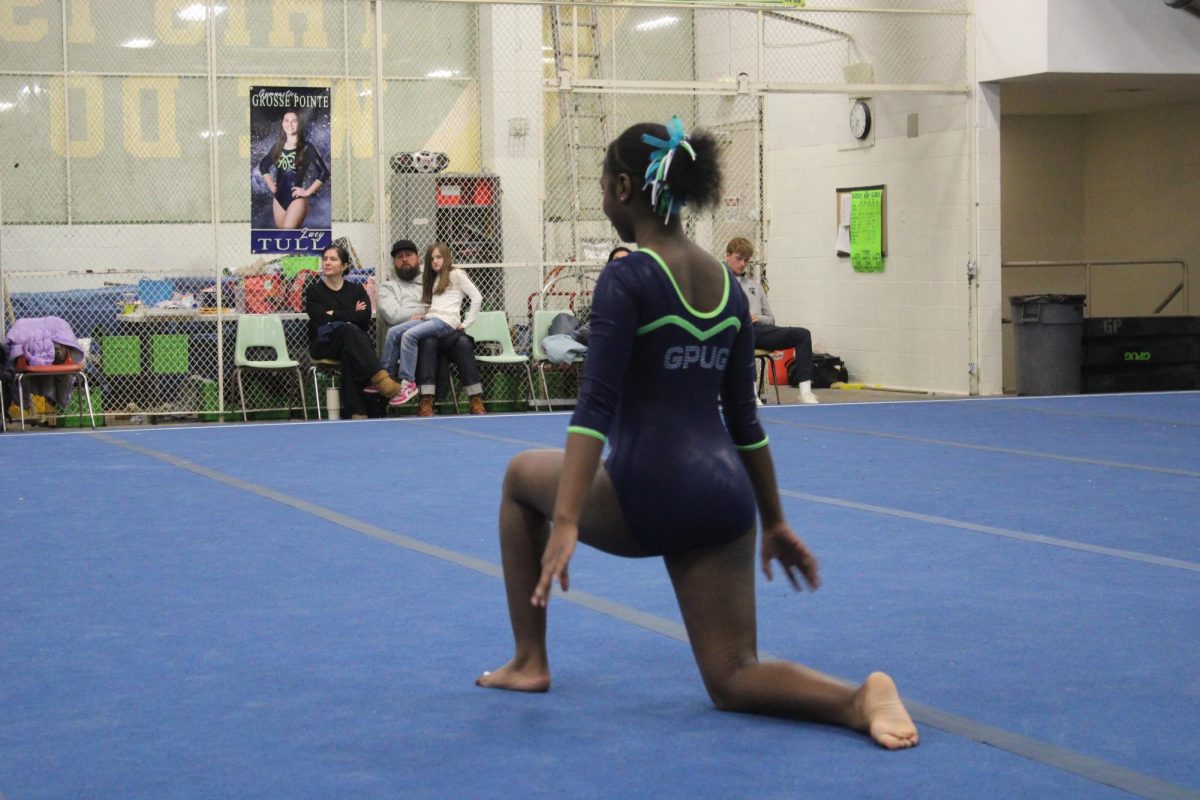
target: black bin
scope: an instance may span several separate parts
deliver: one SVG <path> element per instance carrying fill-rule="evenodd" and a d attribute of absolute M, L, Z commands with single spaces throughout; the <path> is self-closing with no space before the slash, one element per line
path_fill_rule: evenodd
<path fill-rule="evenodd" d="M 1083 310 L 1086 300 L 1084 295 L 1043 295 L 1010 296 L 1015 352 L 1018 395 L 1044 395 L 1079 394 L 1081 387 L 1082 346 L 1084 321 Z"/>

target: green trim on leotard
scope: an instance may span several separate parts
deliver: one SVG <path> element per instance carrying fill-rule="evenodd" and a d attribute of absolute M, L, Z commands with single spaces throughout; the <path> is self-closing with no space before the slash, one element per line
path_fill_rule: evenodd
<path fill-rule="evenodd" d="M 669 324 L 673 324 L 689 332 L 699 341 L 704 341 L 730 327 L 740 331 L 741 321 L 735 317 L 731 317 L 706 330 L 702 330 L 689 321 L 677 315 L 667 315 L 636 329 L 636 334 L 641 335 L 652 331 Z"/>
<path fill-rule="evenodd" d="M 710 319 L 719 315 L 725 308 L 729 298 L 730 287 L 729 269 L 722 268 L 724 282 L 722 299 L 716 308 L 708 312 L 701 312 L 693 308 L 684 297 L 670 269 L 663 259 L 654 251 L 648 248 L 642 248 L 637 251 L 650 255 L 660 266 L 664 271 L 676 292 L 681 302 L 689 313 L 701 319 Z"/>
<path fill-rule="evenodd" d="M 606 436 L 598 431 L 585 427 L 572 425 L 568 427 L 567 432 L 591 437 L 597 439 L 606 445 L 608 441 Z"/>

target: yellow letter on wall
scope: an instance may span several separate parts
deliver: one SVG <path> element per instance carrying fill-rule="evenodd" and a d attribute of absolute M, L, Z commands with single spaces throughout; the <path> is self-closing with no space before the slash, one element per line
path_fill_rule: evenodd
<path fill-rule="evenodd" d="M 174 158 L 180 156 L 181 148 L 176 133 L 175 102 L 179 78 L 146 78 L 128 77 L 123 80 L 123 100 L 124 144 L 126 152 L 135 157 L 154 158 Z M 143 92 L 154 93 L 157 110 L 157 121 L 158 139 L 152 140 L 144 138 L 142 128 L 141 97 Z"/>
<path fill-rule="evenodd" d="M 197 21 L 183 21 L 180 25 L 177 14 L 183 7 L 193 3 L 177 0 L 155 0 L 155 30 L 157 38 L 161 43 L 171 45 L 196 45 L 205 39 L 206 23 L 204 19 Z"/>
<path fill-rule="evenodd" d="M 51 77 L 50 82 L 52 108 L 59 109 L 65 106 L 66 91 L 79 90 L 72 95 L 72 100 L 82 98 L 82 112 L 86 121 L 86 136 L 82 139 L 71 140 L 66 115 L 59 113 L 51 114 L 51 146 L 54 152 L 61 157 L 86 158 L 94 157 L 104 149 L 104 117 L 103 86 L 100 77 L 92 76 L 71 75 L 65 80 L 60 76 Z M 79 113 L 80 105 L 76 102 L 71 105 L 73 115 Z"/>
<path fill-rule="evenodd" d="M 15 12 L 18 7 L 27 8 L 33 8 L 42 5 L 42 0 L 0 0 L 0 40 L 14 42 L 38 42 L 47 34 L 48 24 L 45 18 L 30 18 L 24 23 L 17 22 L 17 16 Z"/>
<path fill-rule="evenodd" d="M 245 4 L 243 0 L 227 0 L 226 27 L 224 41 L 227 46 L 239 46 L 244 47 L 250 45 L 250 33 L 247 25 Z"/>
<path fill-rule="evenodd" d="M 296 47 L 295 38 L 291 19 L 292 15 L 302 15 L 307 19 L 302 44 L 306 48 L 326 48 L 327 38 L 324 27 L 323 4 L 309 0 L 275 0 L 273 22 L 268 41 L 271 47 Z"/>
<path fill-rule="evenodd" d="M 90 0 L 72 0 L 68 3 L 69 11 L 68 27 L 67 31 L 68 43 L 72 44 L 93 43 L 96 39 L 96 32 L 91 20 L 90 5 Z"/>
<path fill-rule="evenodd" d="M 343 79 L 336 83 L 331 94 L 332 111 L 331 116 L 331 153 L 359 158 L 371 158 L 374 154 L 374 97 L 368 92 L 371 83 Z"/>

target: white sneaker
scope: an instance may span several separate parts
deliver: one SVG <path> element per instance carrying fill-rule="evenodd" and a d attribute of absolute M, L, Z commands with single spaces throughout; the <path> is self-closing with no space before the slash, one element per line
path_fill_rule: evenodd
<path fill-rule="evenodd" d="M 820 402 L 816 395 L 810 390 L 801 390 L 799 397 L 799 402 L 802 404 L 817 404 Z"/>
<path fill-rule="evenodd" d="M 764 404 L 762 399 L 761 396 L 756 395 L 756 406 L 763 406 Z"/>

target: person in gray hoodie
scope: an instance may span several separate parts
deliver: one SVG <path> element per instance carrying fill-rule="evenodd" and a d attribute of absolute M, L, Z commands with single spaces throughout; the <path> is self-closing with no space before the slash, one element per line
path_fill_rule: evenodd
<path fill-rule="evenodd" d="M 470 397 L 480 396 L 482 392 L 472 339 L 462 331 L 455 331 L 443 337 L 430 337 L 421 340 L 415 376 L 420 390 L 419 416 L 434 416 L 436 400 L 443 396 L 450 385 L 449 364 L 451 360 L 456 364 L 465 393 Z M 377 291 L 377 313 L 381 321 L 389 328 L 410 320 L 424 318 L 427 308 L 422 302 L 423 287 L 418 247 L 411 240 L 399 239 L 390 248 L 394 266 L 394 279 L 382 281 Z M 400 339 L 396 337 L 392 347 L 385 347 L 381 361 L 389 373 L 394 373 L 399 356 Z M 472 403 L 472 413 L 482 413 L 482 403 L 478 412 Z"/>

